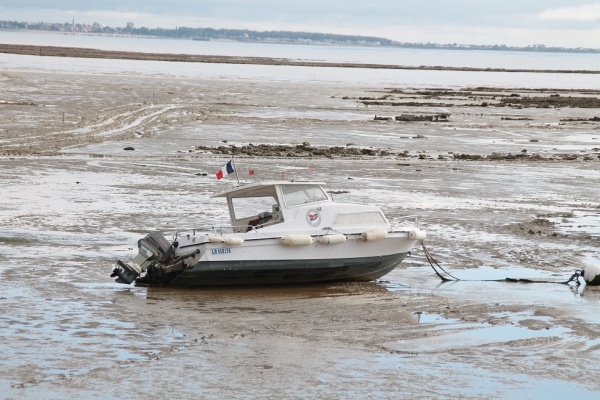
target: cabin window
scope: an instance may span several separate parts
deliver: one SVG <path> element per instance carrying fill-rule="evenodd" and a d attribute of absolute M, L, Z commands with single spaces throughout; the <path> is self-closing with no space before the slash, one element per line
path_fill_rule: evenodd
<path fill-rule="evenodd" d="M 256 217 L 259 212 L 271 211 L 274 204 L 277 204 L 277 200 L 272 196 L 262 196 L 260 197 L 247 197 L 231 198 L 235 219 L 239 220 L 251 217 Z"/>
<path fill-rule="evenodd" d="M 281 188 L 285 203 L 289 207 L 310 203 L 324 201 L 328 200 L 328 196 L 320 186 L 310 185 L 291 185 L 287 186 L 281 186 Z"/>
<path fill-rule="evenodd" d="M 380 212 L 375 211 L 371 212 L 348 213 L 338 214 L 334 222 L 334 225 L 358 225 L 381 224 L 385 224 L 386 220 Z"/>

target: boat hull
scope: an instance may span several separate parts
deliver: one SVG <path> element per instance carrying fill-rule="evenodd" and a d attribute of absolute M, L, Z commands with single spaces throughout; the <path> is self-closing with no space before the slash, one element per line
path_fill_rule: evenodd
<path fill-rule="evenodd" d="M 407 252 L 382 256 L 338 259 L 286 260 L 271 260 L 219 261 L 199 262 L 192 268 L 188 268 L 169 285 L 180 286 L 224 286 L 247 285 L 294 284 L 303 284 L 345 281 L 370 281 L 380 278 L 393 270 L 406 257 Z"/>

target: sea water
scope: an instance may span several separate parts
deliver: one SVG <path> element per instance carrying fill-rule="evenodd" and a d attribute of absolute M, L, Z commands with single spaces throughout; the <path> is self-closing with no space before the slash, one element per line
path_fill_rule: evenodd
<path fill-rule="evenodd" d="M 424 66 L 529 69 L 541 70 L 600 71 L 600 54 L 434 49 L 413 49 L 390 47 L 365 47 L 357 46 L 251 43 L 228 41 L 200 41 L 173 39 L 81 35 L 55 33 L 0 31 L 0 43 L 47 46 L 81 47 L 105 50 L 249 57 L 266 57 L 336 63 L 362 63 L 419 67 Z M 305 67 L 291 66 L 184 63 L 170 62 L 144 62 L 125 60 L 71 59 L 44 57 L 1 54 L 0 66 L 3 70 L 26 69 L 50 70 L 63 69 L 69 72 L 96 73 L 145 73 L 151 70 L 156 74 L 169 76 L 220 79 L 266 79 L 303 82 L 314 81 L 423 87 L 450 86 L 484 86 L 571 89 L 600 89 L 600 77 L 596 74 L 574 73 L 525 73 L 422 70 Z"/>

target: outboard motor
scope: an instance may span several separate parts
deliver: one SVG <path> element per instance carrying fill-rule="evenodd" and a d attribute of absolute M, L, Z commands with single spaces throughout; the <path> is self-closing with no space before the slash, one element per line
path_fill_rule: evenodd
<path fill-rule="evenodd" d="M 142 274 L 151 265 L 163 265 L 167 264 L 174 254 L 175 246 L 167 241 L 160 232 L 153 232 L 138 241 L 138 246 L 139 252 L 133 260 L 125 263 L 119 260 L 116 263 L 120 266 L 113 270 L 111 277 L 117 277 L 116 282 L 126 284 L 130 284 Z"/>

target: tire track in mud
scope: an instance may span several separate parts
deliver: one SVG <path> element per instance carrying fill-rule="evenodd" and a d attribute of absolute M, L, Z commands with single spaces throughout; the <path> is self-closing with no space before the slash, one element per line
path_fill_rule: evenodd
<path fill-rule="evenodd" d="M 79 122 L 69 128 L 57 130 L 52 128 L 24 129 L 13 133 L 0 148 L 0 154 L 7 155 L 24 155 L 40 153 L 51 155 L 59 150 L 91 143 L 97 143 L 106 140 L 120 140 L 137 136 L 152 135 L 151 131 L 164 125 L 183 124 L 192 122 L 199 116 L 205 115 L 205 111 L 192 106 L 173 104 L 151 104 L 138 106 L 129 105 L 120 110 L 101 115 L 83 116 Z"/>

